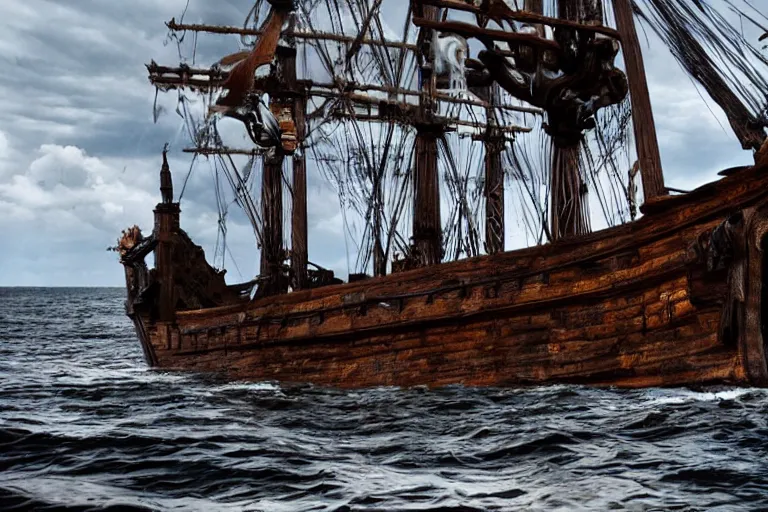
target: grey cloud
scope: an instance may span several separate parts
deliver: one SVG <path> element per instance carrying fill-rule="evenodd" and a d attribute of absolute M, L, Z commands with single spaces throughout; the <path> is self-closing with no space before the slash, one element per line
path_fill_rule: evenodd
<path fill-rule="evenodd" d="M 160 94 L 159 102 L 167 112 L 154 125 L 151 112 L 155 94 L 147 79 L 145 65 L 151 60 L 170 65 L 178 64 L 177 44 L 168 38 L 164 22 L 174 17 L 179 21 L 187 0 L 114 2 L 83 0 L 68 3 L 39 0 L 4 0 L 0 9 L 0 60 L 7 70 L 0 76 L 0 227 L 5 235 L 0 243 L 0 285 L 122 285 L 123 275 L 115 255 L 106 251 L 124 228 L 137 222 L 145 231 L 152 228 L 152 209 L 159 198 L 158 183 L 160 153 L 165 142 L 172 142 L 171 163 L 177 195 L 188 172 L 190 157 L 181 153 L 184 138 L 176 139 L 182 123 L 175 113 L 177 93 Z M 749 160 L 730 132 L 723 133 L 709 112 L 675 62 L 653 43 L 647 60 L 663 158 L 669 185 L 685 188 L 715 178 L 717 170 Z M 310 260 L 345 274 L 348 268 L 338 198 L 313 164 L 308 167 Z M 213 264 L 217 235 L 217 207 L 209 165 L 202 159 L 187 184 L 182 205 L 182 225 L 203 248 Z M 258 255 L 250 227 L 235 206 L 229 206 L 227 240 L 239 272 L 227 255 L 228 280 L 250 279 L 258 270 Z M 191 0 L 184 22 L 240 25 L 252 4 L 251 0 L 209 1 Z M 196 64 L 205 66 L 239 47 L 239 37 L 199 34 Z M 246 144 L 242 131 L 235 125 L 223 128 L 235 143 Z M 397 13 L 385 15 L 393 30 L 400 32 Z M 185 49 L 191 48 L 194 34 L 186 34 Z M 514 239 L 508 246 L 523 245 Z"/>

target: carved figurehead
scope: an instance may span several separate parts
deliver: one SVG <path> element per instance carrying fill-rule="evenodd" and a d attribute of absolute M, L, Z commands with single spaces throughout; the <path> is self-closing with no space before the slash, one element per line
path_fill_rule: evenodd
<path fill-rule="evenodd" d="M 115 249 L 119 254 L 122 259 L 127 254 L 135 247 L 144 240 L 143 234 L 138 226 L 135 225 L 122 231 L 122 235 L 120 239 L 119 238 Z"/>

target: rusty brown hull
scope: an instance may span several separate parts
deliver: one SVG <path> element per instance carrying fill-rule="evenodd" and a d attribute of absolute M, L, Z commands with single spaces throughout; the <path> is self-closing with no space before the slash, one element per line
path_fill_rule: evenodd
<path fill-rule="evenodd" d="M 423 268 L 349 284 L 329 286 L 256 300 L 230 297 L 228 306 L 188 308 L 161 319 L 155 312 L 163 309 L 149 290 L 135 305 L 129 276 L 129 315 L 133 318 L 149 364 L 161 368 L 220 373 L 234 379 L 304 382 L 342 387 L 439 385 L 506 386 L 563 382 L 626 387 L 694 385 L 713 383 L 759 386 L 768 384 L 763 335 L 763 240 L 768 227 L 768 165 L 745 169 L 683 196 L 670 197 L 645 205 L 645 217 L 630 224 L 549 245 Z"/>

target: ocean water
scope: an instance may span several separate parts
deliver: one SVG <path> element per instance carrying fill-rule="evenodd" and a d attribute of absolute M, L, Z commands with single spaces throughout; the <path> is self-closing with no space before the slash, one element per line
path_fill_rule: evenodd
<path fill-rule="evenodd" d="M 768 392 L 754 389 L 691 389 L 624 391 L 561 386 L 520 389 L 378 389 L 346 391 L 309 386 L 283 387 L 275 383 L 224 382 L 201 375 L 172 373 L 147 369 L 131 325 L 123 314 L 123 290 L 102 289 L 0 289 L 0 510 L 354 511 L 617 510 L 768 510 Z"/>

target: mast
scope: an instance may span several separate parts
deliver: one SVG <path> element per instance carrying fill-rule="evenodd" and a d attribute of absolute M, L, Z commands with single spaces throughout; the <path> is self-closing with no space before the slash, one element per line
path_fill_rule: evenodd
<path fill-rule="evenodd" d="M 261 268 L 260 275 L 263 280 L 259 290 L 261 296 L 283 293 L 283 286 L 281 282 L 281 269 L 284 257 L 284 253 L 282 245 L 283 237 L 282 194 L 282 173 L 284 157 L 280 150 L 264 154 L 264 163 L 262 185 L 262 216 L 263 226 L 261 256 Z"/>
<path fill-rule="evenodd" d="M 416 125 L 414 184 L 414 200 L 413 233 L 414 247 L 419 264 L 427 266 L 442 262 L 442 224 L 441 224 L 437 149 L 438 139 L 444 131 L 443 125 L 435 121 L 435 106 L 433 96 L 433 63 L 431 57 L 432 31 L 423 29 L 419 34 L 420 46 L 421 70 L 419 112 L 419 121 Z M 424 8 L 424 17 L 429 20 L 437 20 L 439 8 L 429 6 Z"/>
<path fill-rule="evenodd" d="M 300 146 L 300 150 L 293 155 L 293 194 L 292 215 L 291 266 L 294 277 L 294 289 L 299 290 L 307 287 L 308 243 L 307 209 L 307 184 L 306 163 L 303 146 Z M 306 111 L 306 97 L 296 97 L 294 105 L 297 137 L 299 144 L 303 144 L 306 133 L 305 115 Z"/>
<path fill-rule="evenodd" d="M 262 182 L 262 229 L 261 268 L 260 275 L 263 280 L 259 292 L 260 296 L 280 294 L 287 292 L 287 283 L 283 278 L 283 264 L 285 257 L 285 251 L 283 247 L 283 189 L 282 185 L 285 154 L 282 144 L 264 152 Z M 271 107 L 272 112 L 280 120 L 282 110 L 286 108 L 291 109 L 295 101 L 291 94 L 288 84 L 292 77 L 294 83 L 296 74 L 295 63 L 295 49 L 279 45 L 275 53 L 277 81 L 283 94 L 275 94 Z"/>
<path fill-rule="evenodd" d="M 618 30 L 621 36 L 632 111 L 632 116 L 637 154 L 643 186 L 645 202 L 666 194 L 654 119 L 650 99 L 644 65 L 634 21 L 631 0 L 613 0 L 614 11 Z"/>
<path fill-rule="evenodd" d="M 382 229 L 382 225 L 381 221 L 383 212 L 383 196 L 381 174 L 377 172 L 374 179 L 373 213 L 374 217 L 373 222 L 373 235 L 374 239 L 373 250 L 373 268 L 374 276 L 382 276 L 386 274 L 386 268 L 387 262 L 383 246 L 381 242 Z"/>
<path fill-rule="evenodd" d="M 582 180 L 579 170 L 579 148 L 581 141 L 581 130 L 559 129 L 555 116 L 560 114 L 550 110 L 548 120 L 551 131 L 552 150 L 551 173 L 551 210 L 550 214 L 551 232 L 554 241 L 564 237 L 580 235 L 588 232 L 588 223 L 587 205 L 585 201 L 586 185 Z M 586 4 L 592 4 L 592 0 L 558 0 L 558 17 L 569 21 L 578 22 L 590 21 L 596 24 L 602 23 L 595 9 L 587 9 Z"/>
<path fill-rule="evenodd" d="M 291 48 L 286 48 L 283 63 L 282 78 L 287 90 L 294 97 L 293 104 L 293 116 L 296 130 L 297 148 L 292 157 L 293 181 L 291 220 L 291 266 L 293 277 L 292 286 L 295 291 L 308 287 L 307 267 L 308 263 L 308 247 L 306 162 L 303 144 L 306 136 L 306 112 L 307 100 L 305 91 L 299 89 L 297 77 L 295 39 L 288 38 L 291 43 Z M 289 31 L 293 32 L 295 25 L 295 18 L 291 17 Z"/>
<path fill-rule="evenodd" d="M 443 260 L 443 237 L 438 159 L 443 157 L 440 145 L 446 131 L 459 127 L 482 128 L 478 120 L 450 114 L 444 117 L 437 109 L 442 104 L 476 106 L 487 110 L 489 120 L 500 110 L 542 114 L 542 108 L 497 103 L 500 94 L 490 94 L 487 99 L 448 94 L 437 88 L 433 50 L 434 37 L 442 32 L 427 25 L 421 26 L 417 44 L 388 40 L 383 36 L 366 35 L 369 21 L 363 22 L 356 37 L 333 33 L 341 30 L 334 25 L 332 32 L 298 31 L 286 0 L 268 0 L 273 8 L 262 29 L 179 24 L 172 20 L 167 25 L 170 30 L 258 36 L 254 49 L 226 56 L 207 69 L 181 65 L 177 67 L 159 66 L 153 62 L 147 66 L 151 81 L 159 90 L 185 88 L 200 94 L 211 94 L 220 88 L 227 90 L 208 111 L 243 120 L 238 108 L 253 102 L 255 91 L 265 91 L 271 96 L 270 107 L 283 132 L 282 149 L 258 143 L 250 125 L 245 125 L 257 147 L 253 149 L 225 147 L 214 136 L 195 140 L 196 146 L 185 151 L 206 155 L 261 154 L 263 166 L 260 215 L 254 210 L 250 218 L 261 244 L 259 295 L 271 295 L 308 287 L 308 241 L 306 164 L 302 149 L 309 121 L 350 120 L 356 123 L 396 122 L 413 126 L 416 135 L 409 179 L 413 180 L 413 239 L 409 252 L 410 268 L 438 264 Z M 309 45 L 314 41 L 328 41 L 415 53 L 420 71 L 418 87 L 408 87 L 408 82 L 384 84 L 364 74 L 351 73 L 348 80 L 297 79 L 295 44 L 298 39 Z M 500 125 L 490 121 L 481 139 L 486 143 L 486 251 L 492 253 L 504 250 L 504 174 L 500 156 L 510 133 L 532 131 L 526 127 Z M 376 174 L 369 198 L 369 231 L 374 243 L 370 245 L 374 276 L 386 275 L 390 239 L 385 250 L 382 238 L 390 228 L 384 210 L 387 191 L 382 177 Z M 292 160 L 292 189 L 290 253 L 290 283 L 286 276 L 283 208 L 283 169 L 288 158 Z M 443 9 L 437 5 L 414 7 L 422 21 L 438 23 Z M 274 71 L 267 76 L 242 71 L 271 62 Z M 308 114 L 310 99 L 321 99 L 322 106 Z M 291 150 L 292 138 L 285 129 L 292 124 L 298 152 Z M 447 8 L 470 5 L 462 1 L 450 0 Z M 395 208 L 408 208 L 404 192 Z M 529 41 L 523 36 L 509 39 L 512 43 Z M 536 17 L 534 23 L 546 22 L 545 17 Z M 510 57 L 515 50 L 499 50 Z M 348 47 L 346 59 L 355 53 Z M 557 45 L 541 43 L 550 50 Z M 321 65 L 334 67 L 325 61 Z"/>
<path fill-rule="evenodd" d="M 506 139 L 503 133 L 498 130 L 493 108 L 489 107 L 486 111 L 487 124 L 484 143 L 485 147 L 485 186 L 486 212 L 485 233 L 486 253 L 493 254 L 504 251 L 505 234 L 504 217 L 504 173 L 501 157 Z M 488 97 L 491 104 L 495 103 L 498 96 L 498 86 L 494 84 L 489 87 Z"/>

